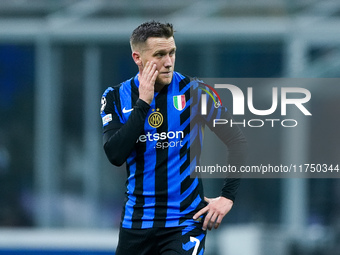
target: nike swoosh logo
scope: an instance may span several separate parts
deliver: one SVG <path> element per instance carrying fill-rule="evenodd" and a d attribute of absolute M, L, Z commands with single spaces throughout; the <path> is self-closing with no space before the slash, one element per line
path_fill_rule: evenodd
<path fill-rule="evenodd" d="M 129 109 L 127 109 L 124 107 L 122 111 L 123 113 L 127 113 L 133 111 L 133 108 Z"/>

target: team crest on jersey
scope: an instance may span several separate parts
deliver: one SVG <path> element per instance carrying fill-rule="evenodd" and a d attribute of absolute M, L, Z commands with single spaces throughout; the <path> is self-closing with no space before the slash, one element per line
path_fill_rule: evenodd
<path fill-rule="evenodd" d="M 173 104 L 176 109 L 180 111 L 181 111 L 185 108 L 186 104 L 185 95 L 176 95 L 178 96 L 173 96 Z"/>
<path fill-rule="evenodd" d="M 151 127 L 156 128 L 160 127 L 162 125 L 163 121 L 163 116 L 159 111 L 159 109 L 156 109 L 156 112 L 153 108 L 153 113 L 151 113 L 148 119 L 148 122 Z"/>

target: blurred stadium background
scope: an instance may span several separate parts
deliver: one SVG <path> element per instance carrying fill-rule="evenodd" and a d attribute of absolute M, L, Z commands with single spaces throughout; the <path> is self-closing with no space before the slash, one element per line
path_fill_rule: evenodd
<path fill-rule="evenodd" d="M 0 254 L 113 254 L 116 242 L 124 191 L 125 169 L 111 166 L 104 156 L 101 143 L 100 97 L 105 88 L 130 78 L 138 71 L 130 56 L 129 37 L 133 29 L 142 22 L 153 19 L 173 23 L 176 30 L 177 56 L 175 69 L 190 76 L 207 77 L 303 77 L 316 78 L 340 77 L 340 2 L 324 0 L 217 0 L 205 1 L 183 0 L 164 1 L 102 0 L 0 0 L 0 238 Z M 220 230 L 209 232 L 206 255 L 268 255 L 335 255 L 340 254 L 340 179 L 245 179 L 242 183 L 235 207 L 225 219 Z M 251 150 L 249 161 L 255 164 L 265 157 L 274 163 L 299 159 L 305 162 L 338 163 L 340 151 L 339 138 L 339 88 L 335 84 L 333 93 L 323 93 L 321 86 L 312 89 L 312 96 L 321 95 L 311 102 L 313 118 L 292 136 L 282 129 L 260 129 L 255 134 L 245 129 L 250 145 L 261 149 Z M 207 196 L 216 196 L 219 192 L 221 180 L 205 180 Z M 298 137 L 293 140 L 287 137 Z"/>

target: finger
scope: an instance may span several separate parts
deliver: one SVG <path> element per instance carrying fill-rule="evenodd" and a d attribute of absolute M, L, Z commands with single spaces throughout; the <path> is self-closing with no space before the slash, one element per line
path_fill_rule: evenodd
<path fill-rule="evenodd" d="M 211 218 L 209 222 L 208 229 L 211 230 L 214 225 L 215 227 L 215 223 L 218 215 L 215 213 L 214 213 Z"/>
<path fill-rule="evenodd" d="M 156 64 L 151 64 L 154 62 L 147 62 L 146 67 L 143 71 L 142 74 L 140 81 L 141 88 L 142 87 L 151 90 L 153 90 L 156 79 L 158 75 L 157 66 Z"/>
<path fill-rule="evenodd" d="M 210 211 L 205 218 L 202 229 L 205 230 L 210 227 L 209 231 L 210 229 L 211 231 L 211 226 L 209 225 L 211 217 L 212 217 L 212 213 Z"/>
<path fill-rule="evenodd" d="M 153 65 L 151 64 L 153 64 L 152 61 L 147 61 L 143 69 L 142 76 L 147 77 Z"/>
<path fill-rule="evenodd" d="M 217 229 L 220 225 L 222 221 L 223 217 L 222 215 L 219 215 L 215 223 L 215 224 L 214 228 Z"/>
<path fill-rule="evenodd" d="M 151 76 L 152 77 L 157 70 L 156 67 L 157 69 L 157 65 L 156 64 L 152 64 L 152 66 L 150 68 L 150 72 L 149 73 Z"/>
<path fill-rule="evenodd" d="M 147 75 L 149 75 L 154 67 L 155 64 L 151 61 L 152 62 L 148 62 L 147 65 L 146 71 L 145 69 Z"/>
<path fill-rule="evenodd" d="M 157 68 L 156 70 L 157 66 L 158 65 L 151 63 L 148 70 L 146 70 L 146 80 L 150 85 L 154 85 L 154 83 L 157 77 L 158 73 Z"/>
<path fill-rule="evenodd" d="M 155 70 L 155 71 L 151 79 L 151 82 L 154 84 L 157 78 L 158 74 L 158 70 Z"/>
<path fill-rule="evenodd" d="M 146 72 L 147 72 L 148 69 L 150 65 L 150 63 L 148 60 L 145 65 L 144 67 L 143 65 L 143 71 L 142 75 Z"/>
<path fill-rule="evenodd" d="M 156 69 L 157 65 L 153 62 L 151 60 L 149 67 L 149 74 L 153 73 Z"/>
<path fill-rule="evenodd" d="M 209 209 L 207 206 L 203 208 L 194 215 L 193 218 L 195 220 L 201 216 L 202 215 L 206 213 Z"/>
<path fill-rule="evenodd" d="M 150 69 L 152 68 L 153 62 L 151 61 L 147 61 L 145 68 L 149 70 Z"/>
<path fill-rule="evenodd" d="M 216 221 L 219 219 L 219 215 L 215 212 L 216 213 L 213 213 L 211 218 L 210 219 L 208 226 L 209 231 L 210 230 L 214 227 L 215 229 L 218 227 L 219 223 Z M 217 223 L 217 227 L 216 226 Z"/>

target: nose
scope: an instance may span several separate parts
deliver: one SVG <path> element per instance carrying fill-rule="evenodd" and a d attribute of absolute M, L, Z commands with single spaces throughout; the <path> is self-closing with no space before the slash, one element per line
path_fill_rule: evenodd
<path fill-rule="evenodd" d="M 165 56 L 164 65 L 166 68 L 169 68 L 173 66 L 173 61 L 172 57 L 168 54 Z"/>

